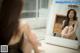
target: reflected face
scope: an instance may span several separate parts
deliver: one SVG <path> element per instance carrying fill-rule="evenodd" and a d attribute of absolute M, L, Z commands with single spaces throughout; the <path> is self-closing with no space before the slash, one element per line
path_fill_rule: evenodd
<path fill-rule="evenodd" d="M 74 11 L 70 11 L 69 16 L 70 19 L 73 19 L 74 15 Z"/>

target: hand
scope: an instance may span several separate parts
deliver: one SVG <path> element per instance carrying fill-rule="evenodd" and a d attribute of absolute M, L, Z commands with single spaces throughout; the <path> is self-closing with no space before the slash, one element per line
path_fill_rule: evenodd
<path fill-rule="evenodd" d="M 38 50 L 36 51 L 33 52 L 35 53 L 40 53 L 40 51 Z"/>

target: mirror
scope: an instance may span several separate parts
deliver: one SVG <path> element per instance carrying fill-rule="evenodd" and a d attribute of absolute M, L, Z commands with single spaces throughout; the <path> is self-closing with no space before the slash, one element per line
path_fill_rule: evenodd
<path fill-rule="evenodd" d="M 77 38 L 78 35 L 76 35 L 77 27 L 78 29 L 79 15 L 80 14 L 79 11 L 80 11 L 79 8 L 80 8 L 79 5 L 72 5 L 64 4 L 62 5 L 56 4 L 54 5 L 55 9 L 54 11 L 56 12 L 52 13 L 55 15 L 52 17 L 56 19 L 54 19 L 53 32 L 53 36 L 57 37 L 64 38 L 71 40 L 78 40 L 78 36 Z"/>
<path fill-rule="evenodd" d="M 67 21 L 68 17 L 71 16 L 76 16 L 71 14 L 70 16 L 70 14 L 72 11 L 74 15 L 74 12 L 73 11 L 74 9 L 71 9 L 67 11 L 70 11 L 66 14 L 69 14 L 67 16 L 63 15 L 60 15 L 56 14 L 56 17 L 54 26 L 53 30 L 54 36 L 59 37 L 65 38 L 73 40 L 78 40 L 77 35 L 76 37 L 76 33 L 77 23 L 74 22 L 77 22 L 77 15 L 76 18 L 69 18 L 69 21 Z M 76 12 L 76 11 L 75 10 L 75 12 Z M 75 21 L 75 19 L 76 19 L 76 20 Z"/>
<path fill-rule="evenodd" d="M 47 27 L 47 33 L 52 36 L 49 36 L 51 37 L 46 38 L 46 41 L 51 44 L 55 44 L 56 45 L 70 48 L 77 49 L 78 49 L 79 45 L 79 41 L 78 43 L 79 39 L 79 36 L 80 38 L 79 33 L 76 32 L 80 30 L 77 29 L 79 29 L 79 25 L 78 27 L 79 23 L 78 25 L 80 14 L 79 16 L 80 12 L 79 14 L 80 10 L 79 7 L 80 9 L 80 5 L 75 5 L 61 4 L 62 5 L 53 3 L 50 7 L 50 16 Z"/>

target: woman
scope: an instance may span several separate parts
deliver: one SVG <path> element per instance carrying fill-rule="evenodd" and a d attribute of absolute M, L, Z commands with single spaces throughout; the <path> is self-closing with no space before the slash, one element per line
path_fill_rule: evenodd
<path fill-rule="evenodd" d="M 63 25 L 61 34 L 62 36 L 62 37 L 75 40 L 77 38 L 75 33 L 77 26 L 77 14 L 75 10 L 74 9 L 70 9 L 67 14 L 67 19 L 63 21 Z"/>
<path fill-rule="evenodd" d="M 38 46 L 38 42 L 36 38 L 34 33 L 33 33 L 28 25 L 20 23 L 19 21 L 21 13 L 21 11 L 23 7 L 23 0 L 2 0 L 0 3 L 1 7 L 0 5 L 0 45 L 8 45 L 9 47 L 8 51 L 9 49 L 8 53 L 30 53 L 32 48 L 35 50 L 35 53 L 39 53 Z"/>

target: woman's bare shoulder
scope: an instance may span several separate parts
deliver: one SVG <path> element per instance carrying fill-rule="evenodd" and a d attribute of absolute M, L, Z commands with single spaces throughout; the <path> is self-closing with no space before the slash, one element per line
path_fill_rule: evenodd
<path fill-rule="evenodd" d="M 19 27 L 21 31 L 28 30 L 30 27 L 28 23 L 26 22 L 20 22 Z"/>

